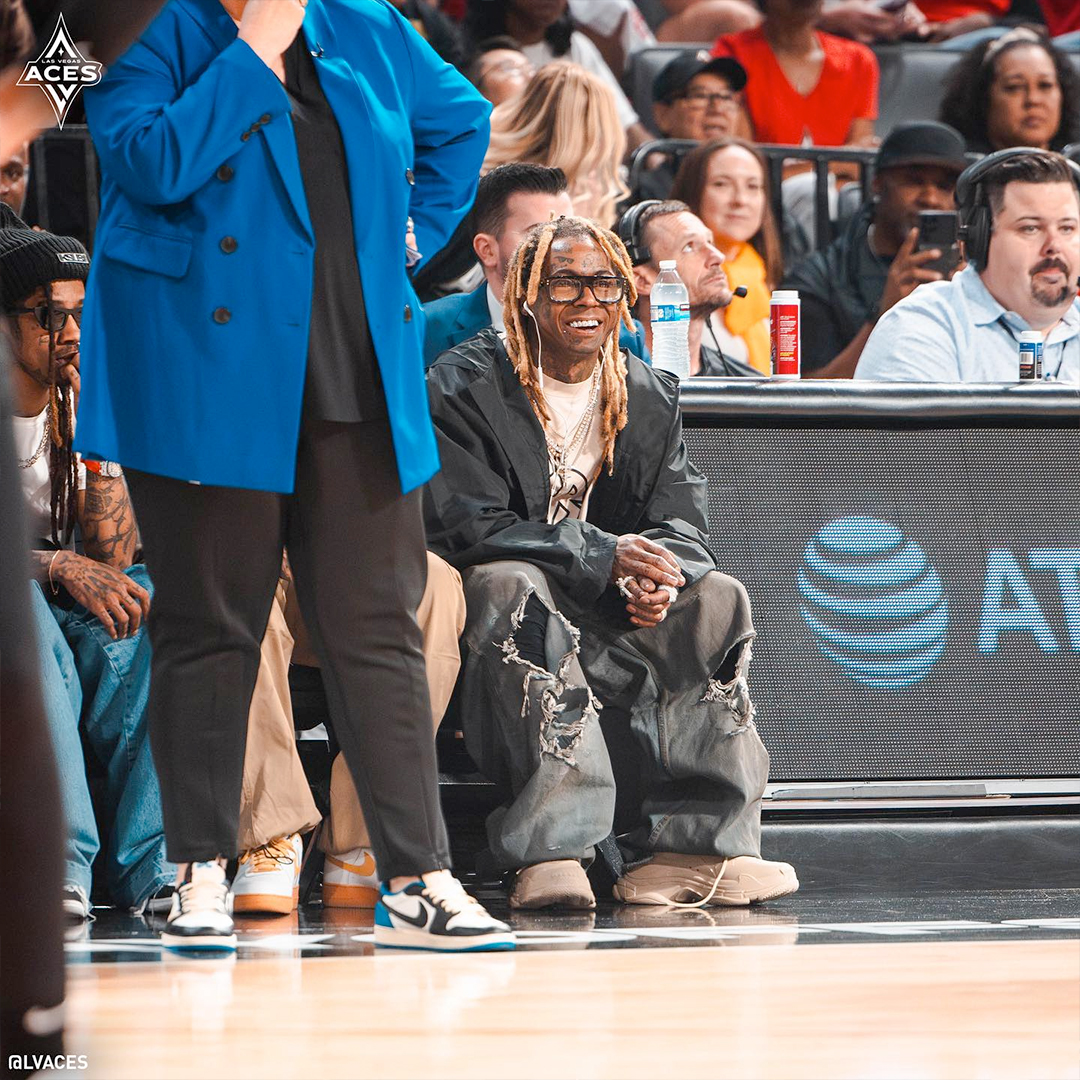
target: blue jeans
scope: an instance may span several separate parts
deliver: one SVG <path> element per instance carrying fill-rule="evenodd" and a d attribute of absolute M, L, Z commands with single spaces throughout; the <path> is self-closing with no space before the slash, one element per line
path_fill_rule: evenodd
<path fill-rule="evenodd" d="M 101 847 L 86 775 L 80 724 L 85 731 L 88 743 L 105 768 L 109 825 L 106 874 L 112 899 L 121 907 L 137 907 L 163 884 L 172 883 L 176 868 L 166 860 L 160 793 L 145 724 L 150 675 L 150 644 L 144 628 L 130 638 L 113 641 L 97 618 L 79 604 L 70 610 L 49 602 L 38 582 L 31 589 L 41 667 L 43 700 L 56 755 L 67 827 L 65 882 L 91 892 L 92 865 Z M 152 586 L 143 565 L 129 568 L 127 575 L 149 590 Z"/>

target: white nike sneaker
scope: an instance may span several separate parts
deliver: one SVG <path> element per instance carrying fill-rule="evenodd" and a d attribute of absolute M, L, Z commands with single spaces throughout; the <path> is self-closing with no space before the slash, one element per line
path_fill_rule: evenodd
<path fill-rule="evenodd" d="M 245 852 L 240 855 L 232 886 L 233 910 L 238 913 L 290 914 L 298 904 L 300 872 L 303 860 L 303 841 L 298 833 L 273 840 L 262 846 Z"/>
<path fill-rule="evenodd" d="M 379 897 L 379 884 L 374 857 L 369 849 L 361 847 L 340 856 L 326 854 L 323 872 L 322 903 L 324 908 L 375 908 Z"/>
<path fill-rule="evenodd" d="M 516 943 L 513 932 L 508 925 L 491 917 L 477 901 L 466 893 L 460 882 L 447 869 L 428 873 L 395 893 L 383 886 L 375 909 L 374 932 L 376 945 L 404 948 L 444 951 L 487 951 L 513 949 Z"/>
<path fill-rule="evenodd" d="M 160 940 L 164 947 L 177 949 L 220 949 L 235 950 L 237 944 L 231 915 L 229 890 L 223 866 L 216 862 L 197 862 L 189 864 L 185 879 L 180 884 L 173 898 L 172 908 Z"/>
<path fill-rule="evenodd" d="M 66 884 L 62 891 L 62 900 L 64 913 L 67 920 L 72 923 L 80 923 L 91 918 L 91 903 L 85 890 L 80 886 L 72 884 Z"/>

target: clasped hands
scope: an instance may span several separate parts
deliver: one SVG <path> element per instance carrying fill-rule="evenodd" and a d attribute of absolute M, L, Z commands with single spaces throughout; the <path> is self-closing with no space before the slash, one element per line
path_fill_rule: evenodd
<path fill-rule="evenodd" d="M 666 618 L 667 611 L 678 595 L 677 590 L 686 583 L 676 558 L 661 545 L 640 535 L 627 534 L 618 537 L 610 579 L 627 599 L 626 609 L 633 624 L 642 627 L 656 627 Z"/>

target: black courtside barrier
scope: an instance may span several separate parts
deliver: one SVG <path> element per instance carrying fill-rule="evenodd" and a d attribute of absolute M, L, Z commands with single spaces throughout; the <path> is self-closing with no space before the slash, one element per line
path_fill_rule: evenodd
<path fill-rule="evenodd" d="M 750 592 L 758 635 L 750 673 L 759 726 L 772 755 L 771 781 L 777 782 L 1076 778 L 1080 771 L 1080 388 L 1064 385 L 952 386 L 738 381 L 702 378 L 683 386 L 685 436 L 691 458 L 708 477 L 711 543 L 721 569 L 740 579 Z"/>

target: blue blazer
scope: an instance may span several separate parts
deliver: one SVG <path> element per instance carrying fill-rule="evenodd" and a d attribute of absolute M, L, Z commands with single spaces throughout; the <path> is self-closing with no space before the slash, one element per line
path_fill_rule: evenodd
<path fill-rule="evenodd" d="M 309 331 L 314 245 L 287 96 L 279 80 L 243 40 L 218 0 L 171 0 L 139 40 L 86 96 L 87 119 L 102 168 L 101 206 L 82 331 L 82 386 L 77 445 L 84 453 L 153 473 L 208 484 L 287 492 L 293 487 Z M 368 317 L 385 392 L 403 492 L 424 483 L 439 467 L 422 365 L 423 315 L 404 268 L 406 219 L 413 217 L 419 249 L 428 254 L 439 251 L 471 204 L 488 139 L 490 106 L 459 73 L 442 61 L 386 0 L 310 0 L 302 25 L 323 89 L 340 127 L 348 166 L 355 243 Z"/>
<path fill-rule="evenodd" d="M 425 317 L 424 368 L 430 367 L 438 355 L 492 325 L 486 295 L 487 281 L 471 292 L 442 297 L 423 305 Z M 635 332 L 631 332 L 624 325 L 620 325 L 619 345 L 625 349 L 647 362 L 651 362 L 642 325 L 634 319 Z"/>

